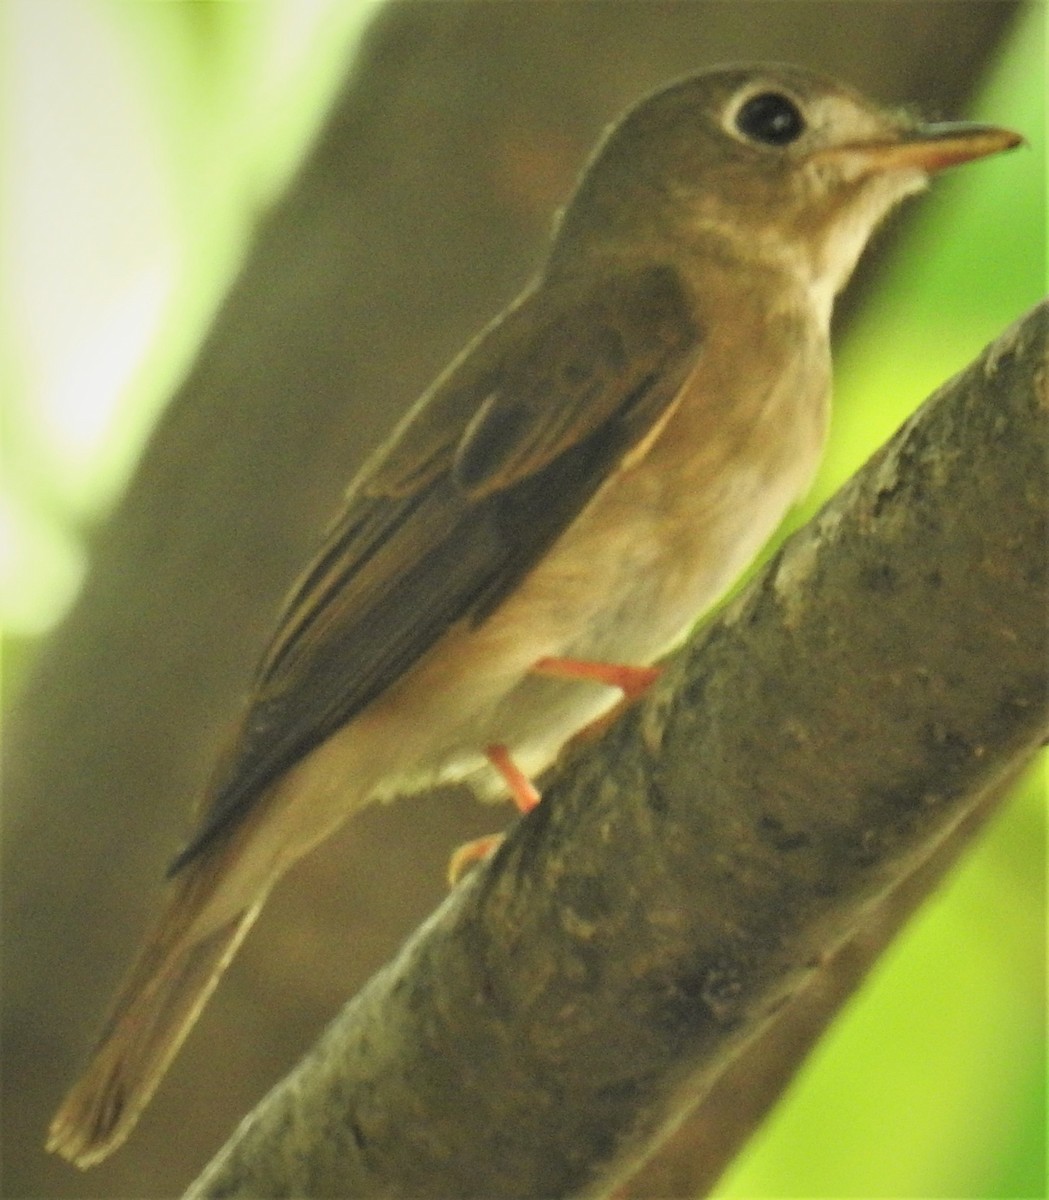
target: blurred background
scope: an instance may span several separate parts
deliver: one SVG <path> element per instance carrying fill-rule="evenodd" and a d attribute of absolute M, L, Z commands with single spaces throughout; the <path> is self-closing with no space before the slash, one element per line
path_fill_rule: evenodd
<path fill-rule="evenodd" d="M 3 1195 L 13 1197 L 155 1197 L 179 1194 L 244 1114 L 441 897 L 448 850 L 465 838 L 500 827 L 508 816 L 452 791 L 367 813 L 298 868 L 274 897 L 128 1146 L 87 1176 L 42 1153 L 46 1121 L 87 1050 L 109 995 L 156 901 L 161 873 L 187 827 L 188 807 L 234 714 L 281 597 L 362 457 L 466 339 L 516 294 L 537 266 L 551 221 L 600 129 L 640 95 L 672 77 L 718 61 L 773 58 L 826 70 L 889 103 L 913 105 L 929 117 L 985 119 L 1023 131 L 1028 147 L 944 177 L 880 236 L 839 313 L 834 440 L 803 520 L 929 393 L 1046 292 L 1045 7 L 1041 2 L 750 0 L 468 0 L 139 3 L 134 0 L 10 0 L 3 10 L 2 236 L 0 590 L 4 628 Z M 1008 807 L 886 957 L 716 1193 L 722 1196 L 1031 1197 L 1045 1195 L 1045 822 L 1043 778 L 1032 771 Z"/>

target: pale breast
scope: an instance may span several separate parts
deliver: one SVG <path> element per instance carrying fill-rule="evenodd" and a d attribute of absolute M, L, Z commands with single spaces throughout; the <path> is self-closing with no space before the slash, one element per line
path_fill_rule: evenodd
<path fill-rule="evenodd" d="M 749 563 L 812 478 L 828 420 L 829 357 L 825 332 L 800 309 L 771 314 L 741 313 L 750 351 L 741 358 L 736 329 L 712 318 L 701 356 L 670 419 L 645 449 L 606 482 L 537 566 L 479 627 L 464 622 L 447 634 L 403 679 L 309 757 L 299 770 L 329 809 L 324 821 L 332 823 L 367 799 L 417 791 L 438 781 L 468 778 L 481 793 L 501 790 L 483 754 L 487 744 L 505 743 L 522 769 L 535 776 L 553 761 L 565 740 L 620 701 L 619 692 L 600 685 L 540 677 L 530 669 L 541 656 L 557 656 L 642 665 L 653 662 L 679 641 Z M 321 824 L 313 818 L 302 839 L 313 839 Z M 341 781 L 354 778 L 360 790 L 350 797 Z"/>
<path fill-rule="evenodd" d="M 489 676 L 503 674 L 507 689 L 494 688 L 465 723 L 444 763 L 456 775 L 467 758 L 479 766 L 478 748 L 491 741 L 506 742 L 530 772 L 546 766 L 566 738 L 618 701 L 618 693 L 599 686 L 529 676 L 528 665 L 545 655 L 637 664 L 651 663 L 677 644 L 750 562 L 812 479 L 826 433 L 830 369 L 826 336 L 805 311 L 794 308 L 768 318 L 751 339 L 751 352 L 742 364 L 731 328 L 710 339 L 673 415 L 645 455 L 611 478 L 518 589 L 481 627 L 458 638 L 459 654 L 487 664 Z"/>

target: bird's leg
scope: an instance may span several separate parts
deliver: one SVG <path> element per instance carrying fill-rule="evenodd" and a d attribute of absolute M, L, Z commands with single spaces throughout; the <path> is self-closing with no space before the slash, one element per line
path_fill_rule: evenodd
<path fill-rule="evenodd" d="M 661 668 L 636 666 L 560 657 L 545 657 L 538 660 L 531 669 L 536 673 L 564 679 L 593 681 L 621 689 L 624 695 L 624 703 L 632 702 L 645 692 L 659 676 Z M 540 803 L 541 795 L 531 779 L 514 761 L 509 749 L 503 744 L 490 744 L 485 751 L 486 758 L 507 785 L 511 800 L 523 815 Z M 458 847 L 450 857 L 447 872 L 449 884 L 454 886 L 466 871 L 495 851 L 505 838 L 503 834 L 493 834 L 472 840 Z M 604 728 L 618 715 L 623 705 L 618 705 L 612 712 L 592 723 L 579 732 L 576 737 L 590 736 Z"/>
<path fill-rule="evenodd" d="M 593 681 L 620 689 L 624 698 L 607 712 L 592 721 L 574 734 L 568 744 L 572 745 L 593 739 L 618 720 L 624 709 L 646 692 L 661 674 L 663 668 L 656 666 L 642 666 L 558 657 L 547 657 L 537 660 L 532 669 L 534 672 L 564 679 Z"/>
<path fill-rule="evenodd" d="M 513 802 L 521 813 L 527 813 L 541 801 L 541 795 L 530 778 L 513 760 L 507 747 L 501 744 L 488 745 L 485 751 L 486 757 L 507 785 Z"/>
<path fill-rule="evenodd" d="M 660 674 L 660 667 L 640 666 L 558 657 L 542 657 L 531 668 L 536 673 L 566 679 L 598 682 L 621 690 L 627 700 L 637 699 L 653 684 Z"/>
<path fill-rule="evenodd" d="M 502 744 L 493 744 L 486 747 L 485 754 L 488 760 L 507 785 L 511 800 L 522 814 L 528 812 L 540 802 L 541 796 L 531 779 L 514 761 L 507 747 Z M 447 871 L 449 885 L 454 886 L 466 871 L 495 851 L 504 839 L 504 834 L 491 834 L 461 844 L 450 856 Z"/>

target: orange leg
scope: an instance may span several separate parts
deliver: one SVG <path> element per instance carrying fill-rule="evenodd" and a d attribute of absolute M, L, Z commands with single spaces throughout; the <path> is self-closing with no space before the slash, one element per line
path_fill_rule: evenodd
<path fill-rule="evenodd" d="M 520 812 L 525 813 L 534 808 L 541 800 L 541 796 L 531 780 L 514 762 L 506 746 L 501 744 L 493 744 L 486 748 L 485 754 L 491 764 L 503 779 L 510 791 L 511 798 Z"/>
<path fill-rule="evenodd" d="M 486 757 L 508 786 L 512 801 L 521 813 L 527 813 L 540 802 L 541 796 L 531 780 L 513 760 L 507 747 L 501 744 L 492 744 L 485 749 Z M 469 869 L 495 851 L 505 838 L 501 833 L 481 837 L 463 844 L 454 851 L 450 858 L 447 870 L 449 885 L 454 886 Z"/>
<path fill-rule="evenodd" d="M 533 670 L 539 673 L 570 680 L 589 680 L 621 689 L 627 701 L 635 700 L 648 689 L 660 674 L 660 668 L 632 666 L 558 657 L 543 657 L 534 664 Z M 485 756 L 507 785 L 512 801 L 521 813 L 527 813 L 540 802 L 541 796 L 532 781 L 514 761 L 507 747 L 501 743 L 486 746 Z M 492 853 L 503 842 L 503 835 L 497 834 L 474 839 L 457 848 L 450 858 L 447 875 L 450 885 L 454 886 L 465 872 Z M 609 717 L 594 723 L 598 727 L 603 727 Z"/>
<path fill-rule="evenodd" d="M 636 699 L 646 691 L 660 675 L 661 668 L 609 663 L 558 657 L 545 657 L 537 660 L 532 669 L 538 673 L 566 679 L 594 681 L 620 689 L 629 700 Z"/>

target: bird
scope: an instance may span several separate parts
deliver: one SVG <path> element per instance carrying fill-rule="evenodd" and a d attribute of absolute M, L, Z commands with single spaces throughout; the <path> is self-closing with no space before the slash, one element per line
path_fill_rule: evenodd
<path fill-rule="evenodd" d="M 748 565 L 813 478 L 827 432 L 831 385 L 830 322 L 834 302 L 882 219 L 942 169 L 1016 146 L 1023 139 L 1003 128 L 965 123 L 925 124 L 806 68 L 747 63 L 707 69 L 666 85 L 639 102 L 604 133 L 554 226 L 545 260 L 525 291 L 451 362 L 355 477 L 315 556 L 290 590 L 233 736 L 214 768 L 193 831 L 169 869 L 163 905 L 113 1003 L 89 1062 L 50 1123 L 48 1148 L 83 1168 L 99 1163 L 125 1140 L 279 877 L 364 805 L 465 780 L 483 799 L 511 795 L 524 810 L 539 799 L 531 780 L 554 763 L 564 743 L 650 683 L 657 666 Z"/>

